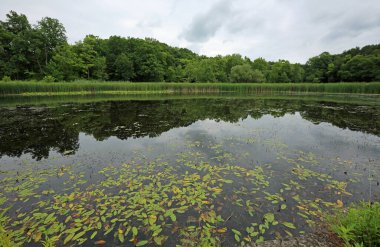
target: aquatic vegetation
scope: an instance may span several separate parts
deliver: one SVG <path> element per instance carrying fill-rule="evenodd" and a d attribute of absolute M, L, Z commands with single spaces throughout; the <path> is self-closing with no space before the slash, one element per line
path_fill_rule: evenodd
<path fill-rule="evenodd" d="M 357 204 L 351 205 L 347 208 L 343 210 L 341 209 L 335 211 L 334 213 L 327 216 L 327 220 L 330 226 L 331 230 L 339 236 L 344 242 L 346 246 L 380 246 L 380 204 L 377 202 L 373 203 L 369 202 L 362 202 Z"/>
<path fill-rule="evenodd" d="M 299 235 L 310 232 L 324 214 L 334 209 L 343 210 L 347 204 L 365 197 L 378 198 L 378 172 L 376 160 L 378 156 L 377 127 L 378 107 L 297 101 L 254 99 L 192 99 L 184 100 L 102 102 L 79 104 L 68 104 L 57 107 L 32 107 L 2 108 L 0 132 L 1 145 L 0 178 L 0 246 L 42 245 L 49 246 L 105 245 L 110 246 L 129 245 L 136 246 L 236 246 Z M 353 130 L 366 131 L 355 137 Z M 295 128 L 284 129 L 290 122 Z M 335 111 L 334 119 L 329 118 L 331 111 Z M 348 132 L 353 139 L 346 142 Z M 324 121 L 335 125 L 327 127 Z M 366 192 L 372 186 L 374 191 Z M 347 124 L 348 119 L 354 120 Z"/>
<path fill-rule="evenodd" d="M 59 92 L 28 92 L 22 93 L 19 95 L 24 96 L 60 96 L 91 95 L 95 95 L 94 91 L 77 91 L 61 92 L 57 91 Z M 174 92 L 170 90 L 145 91 L 125 91 L 121 90 L 117 91 L 113 91 L 105 90 L 106 91 L 101 91 L 101 94 L 106 95 L 137 95 L 141 94 L 146 95 L 157 94 L 155 95 L 166 94 L 170 94 Z"/>
<path fill-rule="evenodd" d="M 137 83 L 117 82 L 103 82 L 81 81 L 72 83 L 68 82 L 60 82 L 50 83 L 38 81 L 14 81 L 8 82 L 4 81 L 0 82 L 0 95 L 5 95 L 29 93 L 31 94 L 38 93 L 63 93 L 82 92 L 87 91 L 93 93 L 100 93 L 107 91 L 172 91 L 179 93 L 211 93 L 226 92 L 265 93 L 292 92 L 304 92 L 309 93 L 313 92 L 332 93 L 350 93 L 373 94 L 379 94 L 380 90 L 380 83 L 376 82 L 368 83 L 359 83 L 355 82 L 347 83 L 185 83 L 141 82 Z"/>
<path fill-rule="evenodd" d="M 311 166 L 319 162 L 313 153 L 297 152 L 291 155 L 286 145 L 282 145 L 278 140 L 272 141 L 260 138 L 260 130 L 250 137 L 256 141 L 248 144 L 260 143 L 276 150 L 280 155 L 279 161 L 288 163 L 289 171 L 280 186 L 271 186 L 278 178 L 271 164 L 263 164 L 244 166 L 234 164 L 238 158 L 233 155 L 225 152 L 223 142 L 186 142 L 187 151 L 175 154 L 177 160 L 169 162 L 163 154 L 153 159 L 147 158 L 143 152 L 137 152 L 129 163 L 105 165 L 94 174 L 98 178 L 93 182 L 87 173 L 77 171 L 75 166 L 29 168 L 7 176 L 1 180 L 2 184 L 0 202 L 2 211 L 0 225 L 0 232 L 4 246 L 15 246 L 27 243 L 40 243 L 44 246 L 65 245 L 80 245 L 86 243 L 115 245 L 129 242 L 136 246 L 174 244 L 182 246 L 215 246 L 225 242 L 238 245 L 254 242 L 258 243 L 270 238 L 279 238 L 301 234 L 321 216 L 324 209 L 339 207 L 342 197 L 351 195 L 346 190 L 347 182 L 335 180 L 330 176 L 313 170 Z M 305 193 L 304 188 L 310 183 L 321 187 L 319 194 Z M 233 140 L 234 145 L 247 144 L 247 140 L 238 138 Z M 249 219 L 249 225 L 239 224 L 241 218 Z M 329 197 L 333 194 L 340 197 Z M 206 154 L 213 154 L 207 158 Z"/>

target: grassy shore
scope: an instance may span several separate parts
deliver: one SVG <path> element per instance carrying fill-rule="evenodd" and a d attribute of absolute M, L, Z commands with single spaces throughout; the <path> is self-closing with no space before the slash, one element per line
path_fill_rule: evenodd
<path fill-rule="evenodd" d="M 96 93 L 111 92 L 129 92 L 154 91 L 188 93 L 214 93 L 227 92 L 250 93 L 267 93 L 290 92 L 297 92 L 308 93 L 312 92 L 323 93 L 346 93 L 369 94 L 380 94 L 380 82 L 370 83 L 243 83 L 166 83 L 138 83 L 116 82 L 97 82 L 89 81 L 67 82 L 57 82 L 53 83 L 30 81 L 13 81 L 9 82 L 0 82 L 0 95 L 28 95 L 42 93 L 47 94 L 80 92 L 81 95 L 84 92 Z"/>
<path fill-rule="evenodd" d="M 16 95 L 25 96 L 76 96 L 92 95 L 97 92 L 91 91 L 51 91 L 49 92 L 27 92 Z M 148 91 L 144 90 L 145 91 L 130 91 L 121 90 L 117 91 L 98 91 L 103 95 L 141 95 L 162 94 L 170 94 L 174 92 L 170 90 L 160 90 L 156 91 L 152 90 Z"/>
<path fill-rule="evenodd" d="M 360 203 L 351 205 L 351 206 L 343 210 L 336 210 L 333 214 L 328 216 L 327 220 L 330 225 L 330 229 L 344 242 L 344 246 L 349 247 L 349 246 L 362 247 L 368 246 L 371 247 L 380 246 L 380 203 L 376 202 L 372 203 L 368 202 L 362 202 Z"/>

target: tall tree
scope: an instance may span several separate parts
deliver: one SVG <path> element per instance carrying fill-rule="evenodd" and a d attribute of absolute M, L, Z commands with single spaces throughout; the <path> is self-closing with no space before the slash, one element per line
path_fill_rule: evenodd
<path fill-rule="evenodd" d="M 263 74 L 258 70 L 253 70 L 249 64 L 245 64 L 241 65 L 237 65 L 233 67 L 232 66 L 230 78 L 231 82 L 249 83 L 250 82 L 264 82 L 265 78 Z"/>
<path fill-rule="evenodd" d="M 68 45 L 64 45 L 57 49 L 52 58 L 49 62 L 47 68 L 47 73 L 55 78 L 60 81 L 62 80 L 69 81 L 74 80 L 79 78 L 84 66 L 79 56 L 77 55 L 72 46 Z"/>
<path fill-rule="evenodd" d="M 342 80 L 347 81 L 356 81 L 360 82 L 365 81 L 367 82 L 379 79 L 378 74 L 379 76 L 379 66 L 380 56 L 370 56 L 356 55 L 341 67 L 340 73 Z"/>
<path fill-rule="evenodd" d="M 310 58 L 307 62 L 306 65 L 306 74 L 307 72 L 306 80 L 312 82 L 328 82 L 328 70 L 329 66 L 333 61 L 333 56 L 328 53 L 329 52 L 324 52 L 318 56 Z"/>
<path fill-rule="evenodd" d="M 115 69 L 115 75 L 118 80 L 129 81 L 134 77 L 134 71 L 133 62 L 129 56 L 127 54 L 123 53 L 117 57 L 117 58 L 114 65 Z"/>
<path fill-rule="evenodd" d="M 30 45 L 30 39 L 32 28 L 26 16 L 18 13 L 14 11 L 10 11 L 6 16 L 7 17 L 6 21 L 0 23 L 1 29 L 0 28 L 1 34 L 0 36 L 1 40 L 2 52 L 4 56 L 1 60 L 4 60 L 2 74 L 10 76 L 15 79 L 26 79 L 28 75 L 29 69 L 29 65 L 31 60 Z"/>
<path fill-rule="evenodd" d="M 106 68 L 106 58 L 100 55 L 95 49 L 95 42 L 96 36 L 88 36 L 82 41 L 84 42 L 79 42 L 74 45 L 74 49 L 81 60 L 82 77 L 88 79 L 101 79 L 99 80 L 107 79 Z"/>
<path fill-rule="evenodd" d="M 51 17 L 46 17 L 41 19 L 38 23 L 36 27 L 36 30 L 41 36 L 44 54 L 45 62 L 46 66 L 47 65 L 53 54 L 54 50 L 58 47 L 63 45 L 67 42 L 66 31 L 63 25 L 57 19 L 49 18 Z"/>

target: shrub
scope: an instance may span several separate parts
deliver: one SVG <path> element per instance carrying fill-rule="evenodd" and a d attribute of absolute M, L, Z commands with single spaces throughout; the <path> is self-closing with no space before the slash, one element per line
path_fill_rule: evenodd
<path fill-rule="evenodd" d="M 43 77 L 42 81 L 47 82 L 55 82 L 56 81 L 55 77 L 54 77 L 50 75 L 46 75 L 48 76 L 44 76 L 44 79 Z"/>
<path fill-rule="evenodd" d="M 346 246 L 369 246 L 371 247 L 380 246 L 380 203 L 370 203 L 362 202 L 358 204 L 353 205 L 346 209 L 342 211 L 336 211 L 331 215 L 327 216 L 327 220 L 330 225 L 332 231 L 336 233 L 344 242 Z"/>
<path fill-rule="evenodd" d="M 3 76 L 2 80 L 3 82 L 7 82 L 11 81 L 11 77 L 7 76 Z"/>
<path fill-rule="evenodd" d="M 238 83 L 245 83 L 252 82 L 253 80 L 253 71 L 250 65 L 246 64 L 242 64 L 244 65 L 237 65 L 231 68 L 231 72 L 230 76 L 231 82 Z"/>

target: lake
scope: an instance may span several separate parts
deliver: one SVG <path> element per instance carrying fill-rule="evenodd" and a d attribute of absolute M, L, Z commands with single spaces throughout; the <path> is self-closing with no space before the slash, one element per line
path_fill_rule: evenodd
<path fill-rule="evenodd" d="M 172 246 L 211 246 L 216 245 L 229 246 L 299 235 L 314 231 L 324 213 L 363 200 L 380 201 L 380 98 L 376 96 L 256 96 L 152 96 L 125 99 L 121 98 L 84 97 L 73 100 L 65 98 L 9 98 L 0 100 L 0 228 L 12 237 L 14 242 L 33 246 L 42 241 L 62 245 L 153 246 L 159 245 Z"/>

